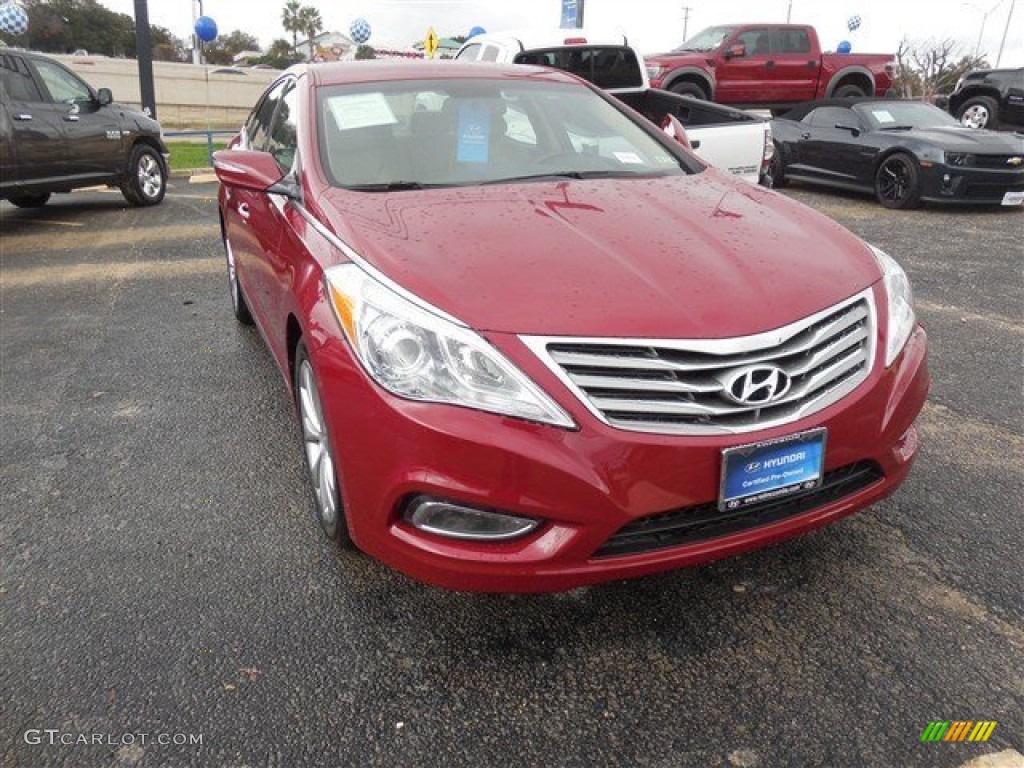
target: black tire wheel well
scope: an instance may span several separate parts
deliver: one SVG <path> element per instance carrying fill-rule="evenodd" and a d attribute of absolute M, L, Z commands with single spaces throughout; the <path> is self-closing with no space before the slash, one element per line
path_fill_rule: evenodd
<path fill-rule="evenodd" d="M 857 73 L 852 75 L 847 75 L 837 82 L 831 93 L 831 97 L 836 98 L 867 96 L 872 96 L 874 93 L 874 85 L 864 76 Z M 852 92 L 856 89 L 857 93 Z"/>
<path fill-rule="evenodd" d="M 665 89 L 681 95 L 691 95 L 704 100 L 711 100 L 710 90 L 705 83 L 696 78 L 691 76 L 683 75 L 672 80 L 668 85 L 664 86 Z"/>

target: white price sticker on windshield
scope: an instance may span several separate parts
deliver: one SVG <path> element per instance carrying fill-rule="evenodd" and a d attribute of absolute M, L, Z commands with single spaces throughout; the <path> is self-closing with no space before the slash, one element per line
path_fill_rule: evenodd
<path fill-rule="evenodd" d="M 352 94 L 336 96 L 329 99 L 329 107 L 337 123 L 340 130 L 347 130 L 366 127 L 396 124 L 396 118 L 383 94 L 379 92 Z"/>
<path fill-rule="evenodd" d="M 896 121 L 888 110 L 872 110 L 873 117 L 881 124 L 892 123 Z"/>

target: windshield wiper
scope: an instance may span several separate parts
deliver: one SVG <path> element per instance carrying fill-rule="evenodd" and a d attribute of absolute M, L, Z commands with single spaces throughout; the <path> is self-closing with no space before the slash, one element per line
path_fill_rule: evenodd
<path fill-rule="evenodd" d="M 879 129 L 882 130 L 887 131 L 894 130 L 913 130 L 915 126 L 907 125 L 895 125 L 893 126 L 884 126 Z"/>
<path fill-rule="evenodd" d="M 359 184 L 346 186 L 347 189 L 359 191 L 391 191 L 418 190 L 437 185 L 426 185 L 420 182 L 412 181 L 394 181 L 392 182 Z"/>
<path fill-rule="evenodd" d="M 609 178 L 647 178 L 664 175 L 661 171 L 651 171 L 639 172 L 615 170 L 602 170 L 566 171 L 533 174 L 495 179 L 482 182 L 483 185 L 545 180 L 570 179 L 579 180 Z"/>

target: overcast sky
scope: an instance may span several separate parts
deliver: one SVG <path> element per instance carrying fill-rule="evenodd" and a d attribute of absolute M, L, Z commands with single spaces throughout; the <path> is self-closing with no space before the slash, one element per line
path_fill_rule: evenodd
<path fill-rule="evenodd" d="M 842 39 L 850 41 L 855 52 L 892 53 L 904 36 L 914 40 L 953 38 L 961 43 L 961 53 L 973 53 L 984 24 L 980 50 L 994 65 L 1013 0 L 845 0 L 841 2 L 814 0 L 585 0 L 585 26 L 624 31 L 640 52 L 651 53 L 672 48 L 683 40 L 684 6 L 690 6 L 688 34 L 710 25 L 735 22 L 784 22 L 791 5 L 791 22 L 815 25 L 826 50 L 833 50 Z M 558 27 L 562 0 L 305 0 L 304 4 L 318 7 L 328 30 L 346 33 L 353 19 L 364 17 L 372 26 L 372 46 L 402 48 L 423 37 L 430 25 L 442 36 L 465 34 L 475 25 L 493 31 L 515 27 Z M 255 35 L 265 47 L 276 37 L 289 38 L 279 23 L 284 0 L 203 0 L 203 12 L 215 20 L 222 34 L 238 29 Z M 191 32 L 193 0 L 148 0 L 150 20 L 185 39 Z M 1002 66 L 1024 66 L 1024 1 L 1016 2 L 1000 62 Z M 134 0 L 99 0 L 107 8 L 133 15 Z M 850 33 L 846 21 L 856 13 L 862 19 L 860 28 Z"/>

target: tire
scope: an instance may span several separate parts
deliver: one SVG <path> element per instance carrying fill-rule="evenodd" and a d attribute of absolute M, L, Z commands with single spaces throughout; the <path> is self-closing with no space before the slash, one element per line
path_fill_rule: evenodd
<path fill-rule="evenodd" d="M 784 187 L 788 184 L 788 180 L 785 175 L 785 165 L 782 154 L 782 148 L 778 142 L 774 142 L 774 149 L 768 172 L 772 179 L 772 188 L 780 188 Z"/>
<path fill-rule="evenodd" d="M 43 207 L 52 196 L 48 193 L 43 194 L 20 196 L 8 198 L 10 202 L 17 207 L 27 209 Z"/>
<path fill-rule="evenodd" d="M 163 199 L 166 191 L 167 173 L 162 159 L 155 149 L 145 144 L 138 144 L 133 148 L 126 178 L 120 186 L 123 195 L 130 204 L 136 206 L 149 206 L 159 204 Z"/>
<path fill-rule="evenodd" d="M 965 101 L 957 111 L 957 118 L 961 124 L 969 128 L 994 130 L 998 124 L 998 118 L 999 106 L 996 100 L 987 96 L 975 96 Z"/>
<path fill-rule="evenodd" d="M 315 376 L 304 341 L 300 339 L 296 347 L 294 371 L 294 391 L 303 439 L 305 459 L 309 471 L 315 498 L 315 511 L 318 522 L 327 538 L 343 548 L 350 549 L 354 547 L 349 533 L 338 484 L 336 466 Z"/>
<path fill-rule="evenodd" d="M 832 98 L 861 98 L 867 96 L 867 94 L 860 86 L 849 84 L 838 87 L 833 93 Z"/>
<path fill-rule="evenodd" d="M 691 96 L 701 100 L 707 100 L 708 98 L 704 90 L 698 84 L 688 81 L 683 81 L 672 84 L 668 89 L 672 92 L 681 95 Z"/>
<path fill-rule="evenodd" d="M 238 279 L 236 262 L 233 250 L 228 239 L 224 236 L 223 241 L 225 252 L 229 289 L 234 316 L 242 325 L 253 325 L 253 319 L 247 304 L 242 287 Z"/>
<path fill-rule="evenodd" d="M 875 193 L 878 200 L 884 207 L 892 209 L 909 209 L 918 206 L 920 194 L 919 175 L 916 161 L 910 156 L 901 152 L 889 156 L 882 161 L 875 174 Z"/>

